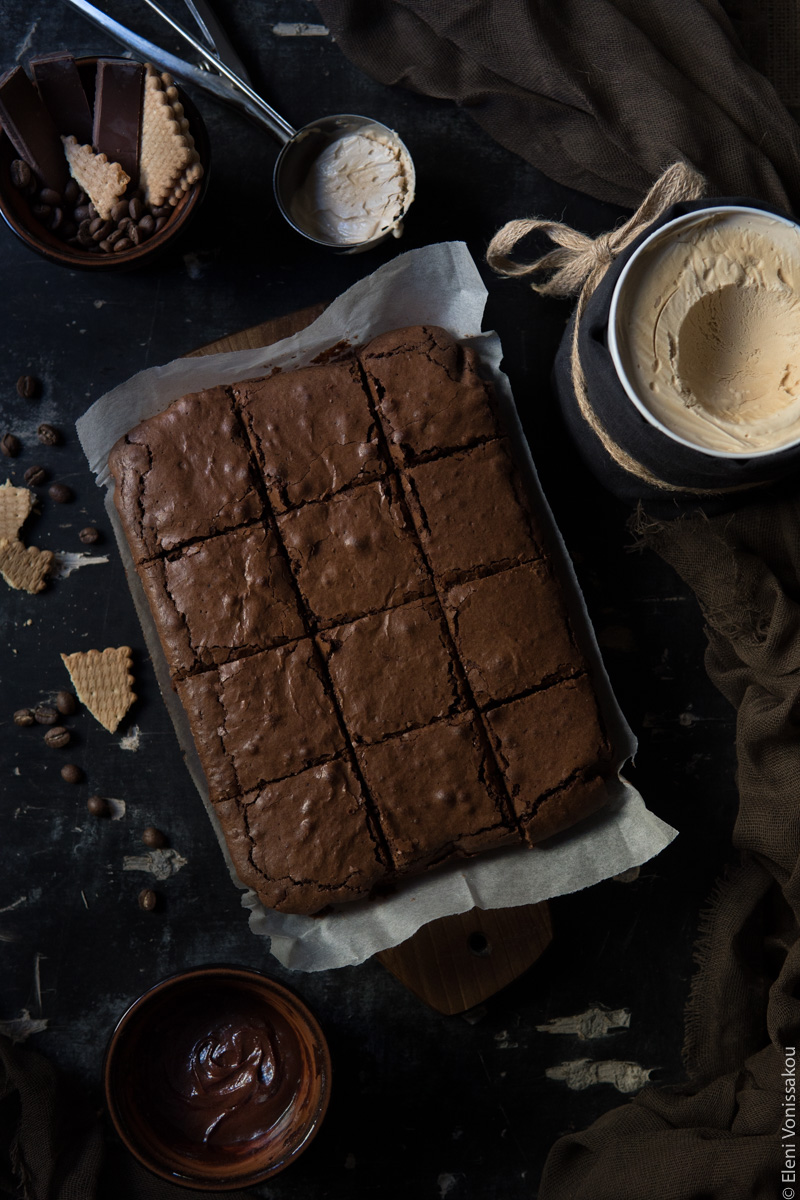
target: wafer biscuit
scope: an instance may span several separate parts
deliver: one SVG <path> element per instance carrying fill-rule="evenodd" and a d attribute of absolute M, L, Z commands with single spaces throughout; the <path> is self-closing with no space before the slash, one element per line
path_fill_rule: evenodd
<path fill-rule="evenodd" d="M 132 664 L 130 647 L 123 646 L 116 648 L 107 648 L 101 651 L 94 649 L 67 655 L 62 653 L 61 657 L 69 673 L 78 698 L 99 722 L 111 733 L 115 732 L 123 717 L 137 697 L 132 689 L 134 678 L 130 671 Z"/>
<path fill-rule="evenodd" d="M 9 479 L 0 488 L 0 538 L 15 540 L 23 524 L 33 507 L 34 495 L 28 488 L 15 487 Z"/>
<path fill-rule="evenodd" d="M 147 64 L 144 92 L 140 160 L 140 182 L 144 190 L 145 201 L 156 208 L 170 200 L 188 167 L 195 165 L 197 153 L 185 122 L 182 106 L 177 102 L 177 92 L 169 75 L 160 75 L 151 64 Z"/>
<path fill-rule="evenodd" d="M 45 578 L 51 568 L 54 557 L 52 552 L 31 546 L 26 548 L 19 540 L 2 537 L 0 541 L 0 573 L 11 587 L 34 594 L 42 591 L 45 587 Z"/>
<path fill-rule="evenodd" d="M 62 137 L 64 149 L 72 176 L 86 193 L 103 221 L 110 219 L 112 206 L 124 195 L 131 178 L 118 163 L 109 162 L 105 154 L 96 154 L 90 145 L 79 145 L 75 136 Z"/>

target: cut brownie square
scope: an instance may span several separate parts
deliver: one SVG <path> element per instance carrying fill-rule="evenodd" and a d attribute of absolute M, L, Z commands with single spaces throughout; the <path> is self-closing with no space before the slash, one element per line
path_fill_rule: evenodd
<path fill-rule="evenodd" d="M 490 710 L 485 715 L 491 738 L 517 816 L 523 821 L 533 813 L 542 795 L 560 788 L 581 771 L 597 772 L 610 757 L 608 742 L 601 727 L 595 695 L 587 675 L 558 684 Z"/>
<path fill-rule="evenodd" d="M 312 641 L 305 639 L 297 643 L 286 645 L 223 665 L 219 670 L 220 701 L 224 712 L 223 744 L 232 759 L 241 791 L 246 792 L 267 782 L 295 774 L 320 761 L 334 756 L 344 748 L 344 739 L 333 703 L 324 686 L 321 663 Z"/>
<path fill-rule="evenodd" d="M 395 482 L 388 480 L 345 491 L 329 500 L 311 504 L 279 516 L 277 521 L 302 592 L 311 611 L 320 625 L 342 624 L 363 615 L 407 602 L 432 592 L 432 583 L 404 513 Z"/>
<path fill-rule="evenodd" d="M 431 865 L 451 857 L 464 857 L 518 838 L 506 819 L 499 783 L 495 780 L 489 752 L 477 720 L 469 713 L 371 745 L 356 747 L 356 753 L 379 816 L 381 826 L 396 868 L 401 871 Z"/>
<path fill-rule="evenodd" d="M 444 595 L 444 606 L 457 649 L 476 700 L 480 706 L 510 698 L 538 686 L 548 679 L 574 674 L 585 666 L 571 636 L 560 587 L 545 564 L 540 561 L 520 565 L 493 575 L 481 577 L 452 587 Z"/>
<path fill-rule="evenodd" d="M 346 761 L 336 760 L 312 768 L 291 779 L 277 782 L 247 793 L 237 802 L 224 802 L 216 808 L 241 880 L 253 887 L 266 907 L 298 913 L 313 913 L 326 905 L 364 896 L 387 875 L 387 867 L 371 828 L 371 822 L 357 775 Z"/>
<path fill-rule="evenodd" d="M 240 403 L 243 419 L 265 479 L 271 504 L 278 511 L 329 496 L 355 481 L 368 480 L 385 472 L 377 444 L 377 430 L 356 362 L 352 361 L 307 367 L 236 386 L 233 393 Z"/>
<path fill-rule="evenodd" d="M 264 510 L 255 488 L 250 450 L 225 388 L 217 387 L 180 398 L 161 413 L 141 423 L 115 444 L 109 457 L 109 469 L 116 482 L 114 501 L 121 516 L 136 563 L 167 552 L 193 539 L 218 533 L 261 517 Z"/>
<path fill-rule="evenodd" d="M 232 760 L 227 752 L 223 741 L 225 714 L 220 697 L 219 675 L 215 669 L 202 674 L 177 681 L 174 685 L 188 718 L 198 755 L 206 778 L 210 800 L 215 801 L 235 796 L 241 791 Z"/>
<path fill-rule="evenodd" d="M 491 386 L 479 376 L 475 351 L 462 347 L 444 329 L 433 326 L 409 328 L 381 335 L 368 344 L 359 356 L 370 383 L 392 456 L 399 465 L 407 465 L 426 455 L 462 447 L 498 435 Z"/>
<path fill-rule="evenodd" d="M 403 472 L 409 506 L 423 546 L 435 575 L 446 582 L 455 582 L 465 574 L 484 573 L 540 557 L 541 553 L 532 518 L 506 442 L 503 438 L 444 458 L 425 463 Z"/>
<path fill-rule="evenodd" d="M 289 568 L 273 531 L 259 525 L 234 530 L 188 546 L 166 557 L 141 564 L 138 569 L 154 615 L 169 666 L 173 674 L 182 674 L 200 665 L 217 665 L 246 654 L 303 637 L 304 627 Z"/>
<path fill-rule="evenodd" d="M 379 741 L 389 735 L 451 715 L 462 706 L 461 689 L 444 622 L 437 602 L 422 600 L 374 614 L 320 634 L 318 639 L 327 662 L 347 729 L 355 742 Z"/>
<path fill-rule="evenodd" d="M 582 775 L 561 788 L 545 796 L 520 823 L 524 838 L 529 844 L 534 845 L 576 824 L 604 807 L 609 798 L 608 785 L 604 779 L 596 775 L 587 777 Z"/>

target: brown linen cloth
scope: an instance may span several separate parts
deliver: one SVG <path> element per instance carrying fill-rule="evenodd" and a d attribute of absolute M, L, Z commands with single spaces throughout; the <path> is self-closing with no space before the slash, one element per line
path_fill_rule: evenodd
<path fill-rule="evenodd" d="M 781 208 L 800 207 L 800 132 L 769 81 L 752 66 L 726 11 L 716 0 L 561 0 L 536 4 L 527 0 L 316 0 L 317 6 L 346 56 L 382 84 L 403 84 L 419 92 L 462 104 L 496 140 L 528 161 L 554 180 L 608 202 L 635 208 L 652 182 L 673 162 L 684 159 L 707 176 L 712 194 L 756 196 Z M 793 21 L 768 22 L 790 0 L 732 0 L 728 7 L 750 9 L 740 29 L 760 58 L 787 79 L 786 49 L 798 45 L 796 3 Z"/>
<path fill-rule="evenodd" d="M 125 1149 L 104 1139 L 101 1122 L 82 1098 L 72 1093 L 51 1063 L 38 1052 L 18 1045 L 0 1034 L 0 1197 L 4 1200 L 186 1200 L 192 1195 L 219 1200 L 253 1200 L 251 1194 L 242 1191 L 219 1193 L 188 1189 L 162 1181 L 138 1165 Z"/>

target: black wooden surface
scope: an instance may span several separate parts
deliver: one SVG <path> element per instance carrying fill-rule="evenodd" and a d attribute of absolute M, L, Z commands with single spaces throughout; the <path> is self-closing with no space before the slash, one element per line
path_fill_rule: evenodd
<path fill-rule="evenodd" d="M 42 513 L 26 526 L 27 541 L 59 551 L 81 551 L 77 530 L 96 522 L 109 564 L 82 568 L 35 598 L 2 586 L 0 1018 L 44 1017 L 49 1027 L 31 1039 L 97 1101 L 103 1046 L 118 1015 L 144 988 L 177 969 L 219 959 L 264 968 L 296 989 L 316 1011 L 330 1040 L 335 1068 L 334 1100 L 320 1136 L 302 1160 L 262 1190 L 276 1200 L 356 1196 L 504 1200 L 535 1196 L 546 1152 L 560 1133 L 580 1128 L 626 1099 L 606 1083 L 578 1092 L 545 1077 L 546 1068 L 571 1059 L 625 1060 L 653 1069 L 653 1081 L 679 1080 L 682 1027 L 698 914 L 727 856 L 735 804 L 732 712 L 704 676 L 702 627 L 697 605 L 668 568 L 650 554 L 631 553 L 625 510 L 587 477 L 555 414 L 547 376 L 569 305 L 537 297 L 521 284 L 497 280 L 482 265 L 488 239 L 506 219 L 535 214 L 564 220 L 594 235 L 617 221 L 620 212 L 562 188 L 488 139 L 463 110 L 377 85 L 355 71 L 328 36 L 275 37 L 275 22 L 320 21 L 314 6 L 301 0 L 219 0 L 218 9 L 262 92 L 297 126 L 327 112 L 362 112 L 399 129 L 417 162 L 418 192 L 403 239 L 358 257 L 335 257 L 304 242 L 281 221 L 271 198 L 271 171 L 278 146 L 244 117 L 197 93 L 211 139 L 214 166 L 204 207 L 182 243 L 158 265 L 129 275 L 92 277 L 48 266 L 1 228 L 0 425 L 22 438 L 23 454 L 0 467 L 16 483 L 35 461 L 75 489 L 73 504 L 56 506 L 41 488 Z M 311 976 L 284 971 L 250 932 L 208 822 L 183 764 L 151 668 L 101 501 L 74 434 L 73 421 L 101 394 L 134 373 L 236 330 L 332 297 L 400 251 L 445 239 L 466 239 L 491 293 L 485 324 L 500 331 L 518 404 L 547 492 L 577 567 L 614 687 L 641 745 L 632 777 L 655 813 L 679 828 L 680 838 L 631 883 L 610 882 L 552 902 L 555 941 L 534 969 L 469 1019 L 441 1017 L 423 1006 L 376 963 Z M 43 749 L 40 729 L 17 729 L 13 710 L 47 699 L 68 683 L 58 653 L 128 643 L 135 649 L 138 703 L 116 736 L 107 735 L 84 711 L 69 721 L 75 740 L 64 752 Z M 0 0 L 3 69 L 51 49 L 113 53 L 117 47 L 59 1 Z M 122 870 L 123 856 L 140 852 L 140 831 L 150 823 L 163 828 L 189 865 L 160 885 L 161 910 L 141 913 L 135 898 L 149 877 Z M 630 1029 L 593 1042 L 537 1032 L 537 1026 L 596 1004 L 632 1010 Z M 178 50 L 143 4 L 109 4 L 114 15 Z M 125 799 L 126 817 L 114 822 L 90 819 L 84 804 L 92 791 Z M 19 400 L 14 381 L 27 371 L 44 381 L 40 400 Z M 66 434 L 61 447 L 39 447 L 34 428 L 49 420 Z M 58 775 L 64 760 L 81 764 L 87 781 L 70 787 Z M 119 746 L 135 724 L 142 731 L 138 751 Z"/>

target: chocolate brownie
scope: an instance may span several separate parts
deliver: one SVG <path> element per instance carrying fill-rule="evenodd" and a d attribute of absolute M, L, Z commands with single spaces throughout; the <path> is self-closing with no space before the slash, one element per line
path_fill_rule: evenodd
<path fill-rule="evenodd" d="M 400 465 L 412 464 L 421 457 L 469 445 L 480 439 L 497 437 L 497 430 L 491 386 L 479 376 L 475 351 L 463 347 L 442 328 L 430 326 L 391 332 L 372 340 L 359 356 L 370 384 L 392 457 Z"/>
<path fill-rule="evenodd" d="M 372 615 L 322 633 L 318 639 L 329 669 L 347 728 L 354 741 L 378 741 L 391 734 L 453 714 L 463 703 L 459 677 L 438 603 L 424 600 Z"/>
<path fill-rule="evenodd" d="M 495 776 L 489 751 L 477 721 L 470 713 L 391 738 L 379 744 L 358 747 L 356 753 L 379 816 L 395 868 L 402 871 L 428 865 L 453 857 L 468 857 L 483 849 L 516 839 L 515 829 L 506 816 L 499 780 Z"/>
<path fill-rule="evenodd" d="M 313 616 L 320 626 L 345 623 L 362 615 L 395 606 L 433 592 L 432 584 L 403 509 L 396 484 L 391 480 L 348 490 L 326 501 L 309 504 L 277 517 L 279 532 L 285 542 L 299 586 Z"/>
<path fill-rule="evenodd" d="M 288 564 L 273 531 L 260 525 L 233 530 L 189 545 L 162 559 L 152 560 L 137 567 L 156 621 L 169 667 L 176 676 L 198 667 L 221 664 L 237 657 L 302 637 L 305 631 Z"/>
<path fill-rule="evenodd" d="M 481 706 L 508 699 L 542 684 L 545 680 L 563 678 L 586 667 L 572 639 L 559 586 L 546 563 L 539 561 L 517 566 L 493 575 L 480 577 L 450 588 L 444 593 L 443 602 L 455 643 L 476 701 Z"/>
<path fill-rule="evenodd" d="M 424 463 L 403 473 L 408 503 L 424 550 L 437 579 L 453 583 L 465 575 L 497 570 L 542 556 L 540 540 L 511 457 L 507 441 L 503 439 L 490 442 L 450 456 Z"/>
<path fill-rule="evenodd" d="M 519 822 L 525 840 L 531 845 L 535 845 L 573 826 L 604 807 L 609 799 L 607 782 L 600 776 L 583 773 L 566 785 L 544 796 Z"/>
<path fill-rule="evenodd" d="M 561 787 L 580 771 L 599 770 L 607 764 L 610 752 L 606 737 L 601 727 L 595 694 L 586 675 L 568 680 L 489 710 L 485 715 L 493 746 L 517 816 L 523 821 L 533 813 L 542 795 Z"/>
<path fill-rule="evenodd" d="M 356 362 L 352 361 L 303 368 L 234 387 L 234 392 L 267 486 L 270 502 L 277 512 L 305 502 L 325 498 L 356 481 L 368 480 L 385 472 L 378 450 L 376 427 Z"/>
<path fill-rule="evenodd" d="M 210 799 L 214 801 L 237 796 L 241 790 L 236 774 L 233 761 L 226 748 L 223 738 L 226 715 L 221 702 L 218 671 L 214 670 L 205 673 L 174 681 L 174 687 L 188 716 L 195 745 L 206 778 Z"/>
<path fill-rule="evenodd" d="M 339 759 L 311 768 L 297 776 L 251 791 L 236 801 L 225 801 L 215 809 L 230 843 L 233 831 L 237 850 L 234 855 L 240 879 L 254 887 L 270 907 L 296 912 L 315 912 L 326 905 L 362 896 L 387 877 L 389 866 L 375 834 L 358 777 L 346 760 Z"/>

